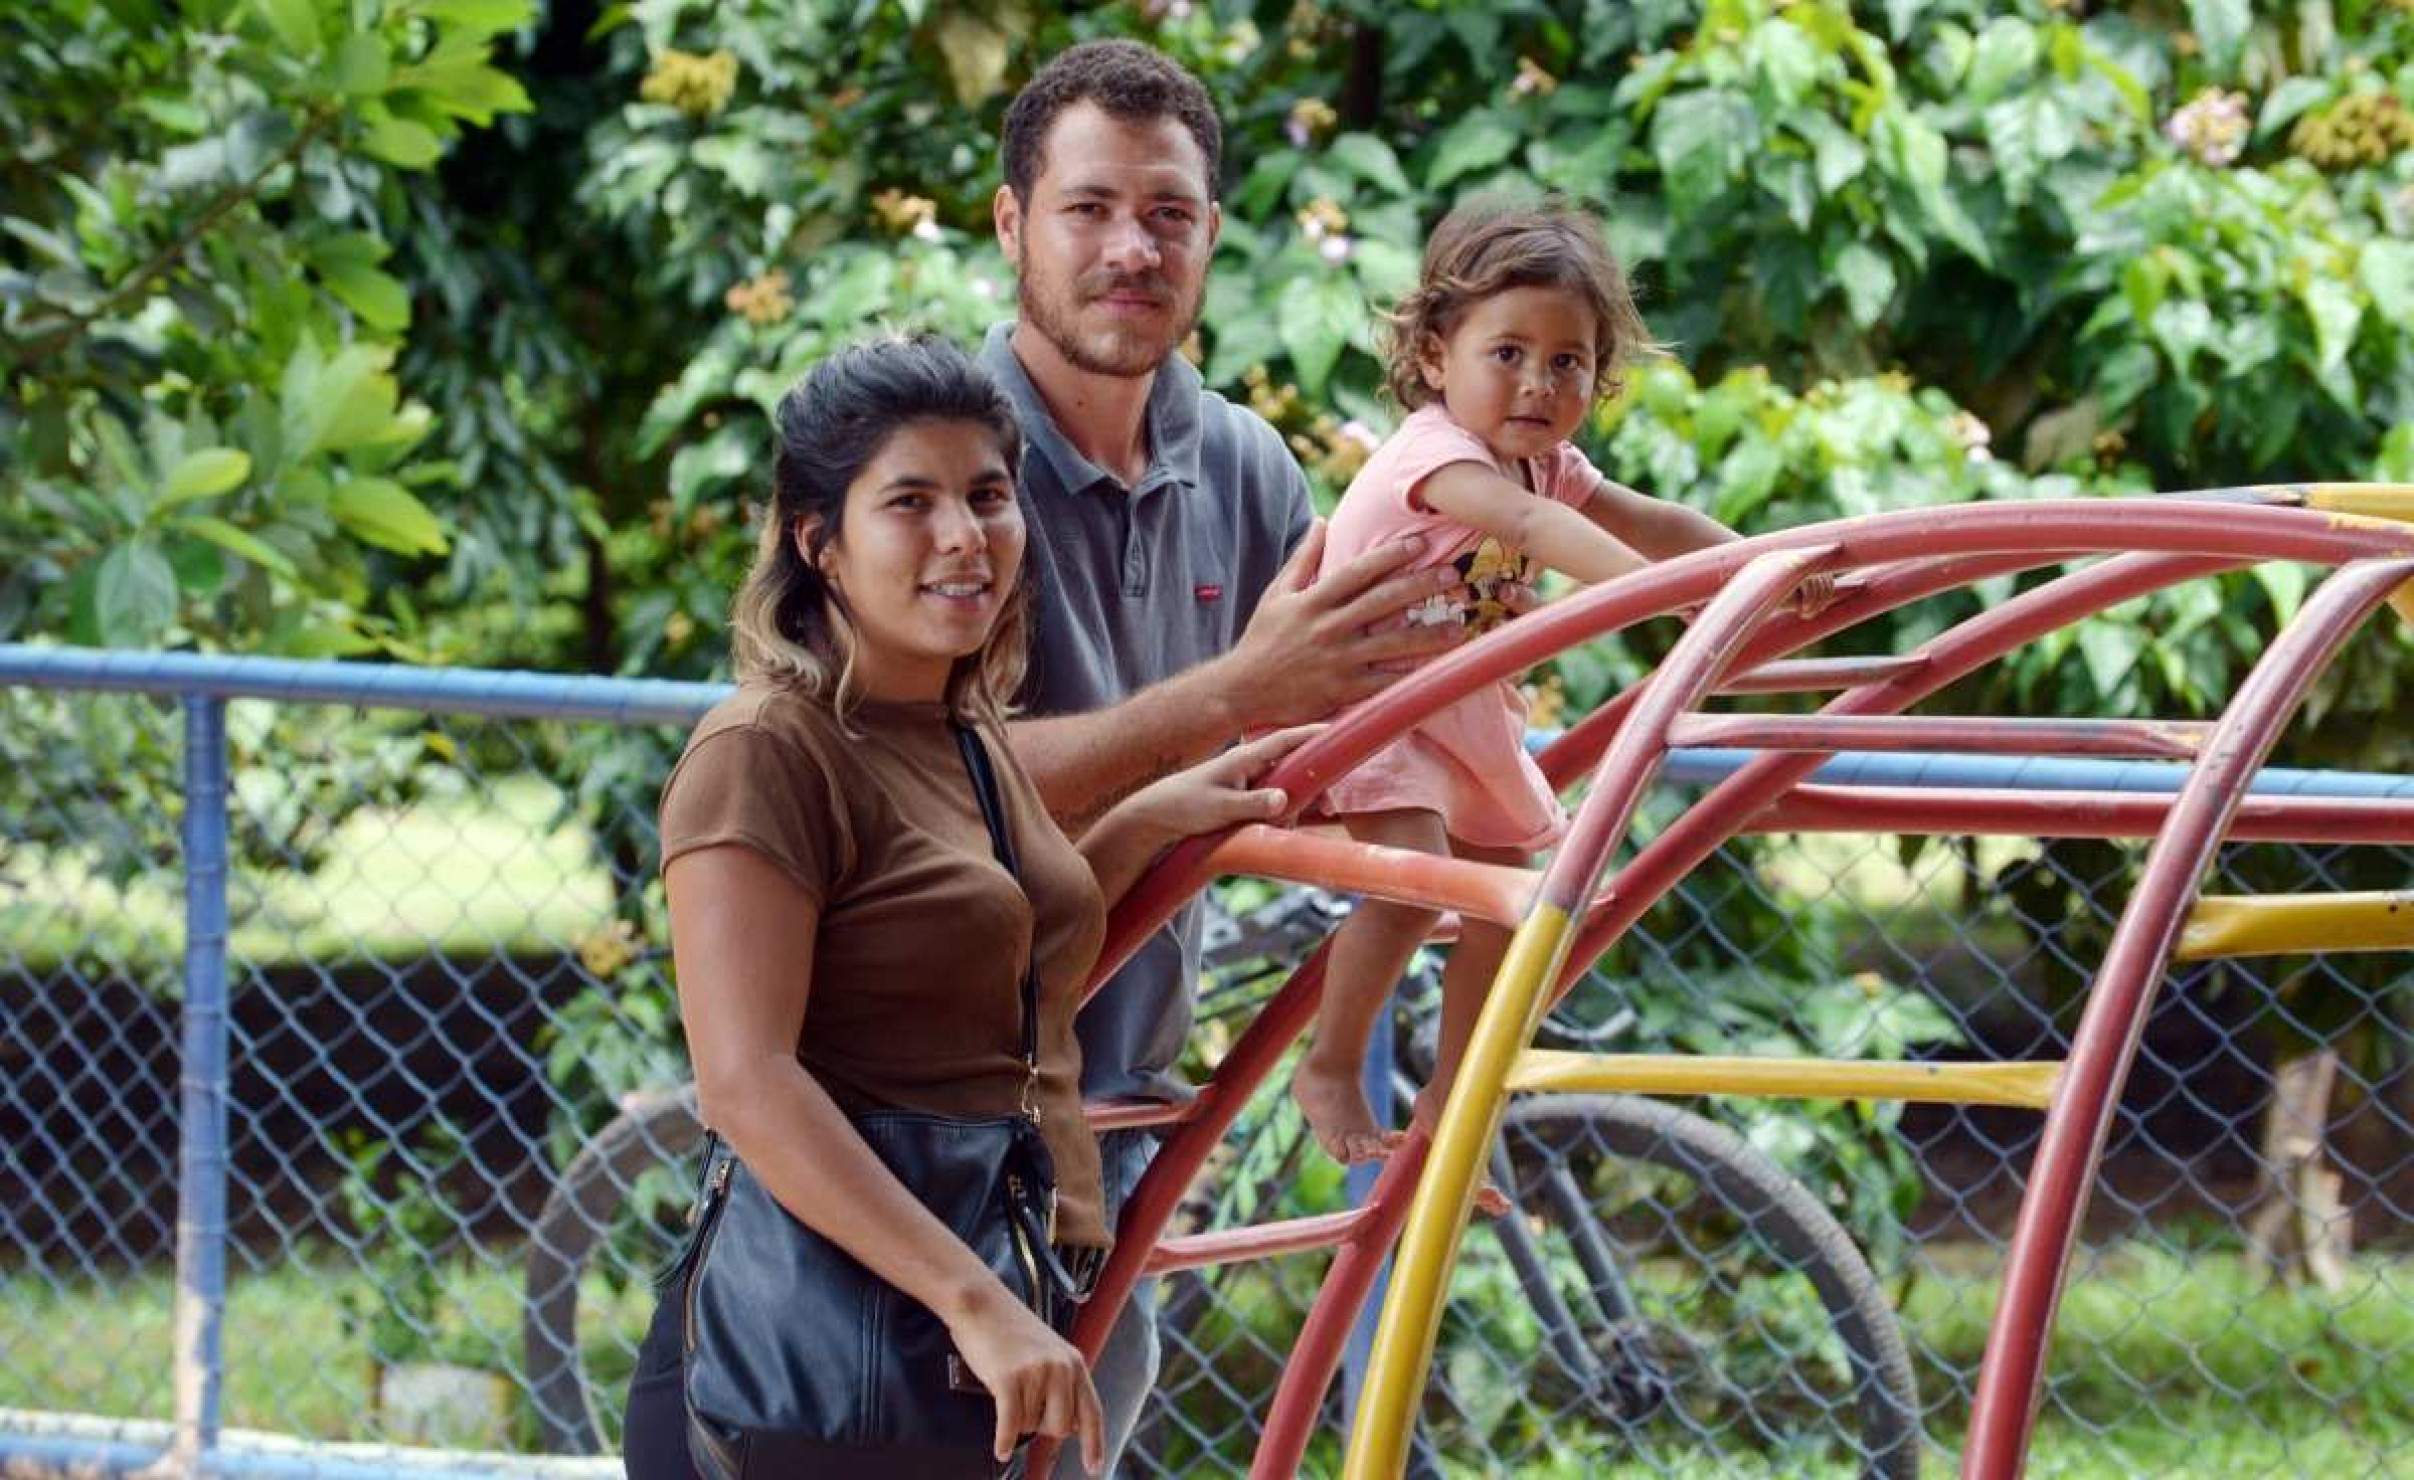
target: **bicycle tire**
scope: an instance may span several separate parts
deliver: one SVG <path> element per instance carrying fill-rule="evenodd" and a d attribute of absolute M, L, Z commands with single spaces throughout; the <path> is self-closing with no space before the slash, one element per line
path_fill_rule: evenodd
<path fill-rule="evenodd" d="M 1535 1097 L 1515 1103 L 1504 1116 L 1502 1140 L 1523 1190 L 1541 1153 L 1561 1154 L 1571 1143 L 1591 1145 L 1626 1162 L 1657 1166 L 1689 1177 L 1791 1270 L 1809 1280 L 1842 1347 L 1852 1373 L 1860 1472 L 1880 1480 L 1916 1480 L 1921 1454 L 1920 1408 L 1909 1354 L 1893 1307 L 1854 1240 L 1807 1187 L 1732 1130 L 1678 1105 L 1641 1097 L 1603 1094 Z M 1566 1215 L 1551 1199 L 1520 1195 L 1520 1207 L 1537 1208 L 1548 1222 L 1562 1223 Z"/>
<path fill-rule="evenodd" d="M 523 1357 L 529 1398 L 537 1419 L 545 1453 L 592 1456 L 603 1451 L 603 1439 L 578 1342 L 578 1283 L 597 1247 L 609 1239 L 617 1213 L 630 1189 L 644 1172 L 694 1155 L 705 1139 L 692 1083 L 673 1089 L 628 1097 L 622 1110 L 565 1166 L 531 1228 L 526 1259 L 523 1308 Z"/>

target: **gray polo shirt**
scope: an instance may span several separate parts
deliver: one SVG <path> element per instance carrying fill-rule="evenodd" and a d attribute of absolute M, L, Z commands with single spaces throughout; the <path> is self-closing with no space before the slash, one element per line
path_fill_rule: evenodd
<path fill-rule="evenodd" d="M 1044 716 L 1099 710 L 1232 648 L 1285 557 L 1307 531 L 1313 514 L 1305 479 L 1275 428 L 1205 387 L 1196 369 L 1176 355 L 1157 374 L 1146 410 L 1149 466 L 1137 486 L 1128 489 L 1069 445 L 1009 345 L 1010 323 L 992 328 L 977 359 L 1013 400 L 1027 442 L 1019 487 L 1031 528 L 1024 575 L 1036 588 L 1030 671 L 1022 698 L 1026 713 Z M 1092 1098 L 1187 1099 L 1191 1089 L 1172 1072 L 1190 1031 L 1199 963 L 1200 907 L 1194 903 L 1140 949 L 1084 1010 L 1076 1026 L 1084 1056 L 1083 1089 Z"/>

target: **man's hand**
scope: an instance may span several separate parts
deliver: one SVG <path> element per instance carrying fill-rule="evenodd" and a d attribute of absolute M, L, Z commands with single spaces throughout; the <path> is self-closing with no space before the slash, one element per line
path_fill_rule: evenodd
<path fill-rule="evenodd" d="M 1419 662 L 1456 646 L 1464 634 L 1458 623 L 1409 627 L 1401 619 L 1410 608 L 1462 584 L 1457 571 L 1446 565 L 1411 571 L 1405 569 L 1425 549 L 1422 538 L 1412 537 L 1380 545 L 1317 579 L 1326 536 L 1320 519 L 1270 585 L 1235 648 L 1217 663 L 1218 685 L 1240 730 L 1311 722 L 1376 693 Z"/>

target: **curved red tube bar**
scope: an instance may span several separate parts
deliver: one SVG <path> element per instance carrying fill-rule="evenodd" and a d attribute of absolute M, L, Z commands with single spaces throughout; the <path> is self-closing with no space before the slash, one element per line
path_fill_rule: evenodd
<path fill-rule="evenodd" d="M 2396 587 L 2414 576 L 2414 561 L 2357 563 L 2322 584 L 2260 658 L 2218 723 L 2149 852 L 2147 862 L 2086 999 L 2085 1010 L 2049 1109 L 2008 1255 L 2004 1285 L 1982 1360 L 1962 1463 L 1966 1480 L 2011 1480 L 2022 1467 L 2033 1430 L 2047 1348 L 2083 1206 L 2152 1000 L 2200 880 L 2257 770 L 2334 651 Z"/>

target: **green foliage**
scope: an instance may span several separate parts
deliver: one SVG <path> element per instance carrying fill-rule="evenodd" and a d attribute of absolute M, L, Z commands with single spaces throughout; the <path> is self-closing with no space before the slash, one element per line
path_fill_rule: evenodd
<path fill-rule="evenodd" d="M 394 219 L 407 176 L 432 166 L 459 131 L 529 105 L 521 84 L 489 64 L 495 36 L 528 20 L 527 4 L 447 0 L 347 9 L 304 0 L 170 7 L 50 1 L 13 10 L 0 35 L 12 82 L 0 104 L 0 128 L 23 144 L 0 175 L 0 345 L 6 348 L 7 397 L 0 404 L 0 544 L 12 554 L 0 583 L 0 637 L 45 633 L 95 645 L 242 647 L 296 654 L 355 653 L 404 627 L 376 598 L 389 567 L 446 550 L 446 528 L 422 496 L 446 471 L 413 455 L 432 425 L 428 408 L 404 395 L 392 367 L 414 309 L 411 287 L 389 270 Z"/>

